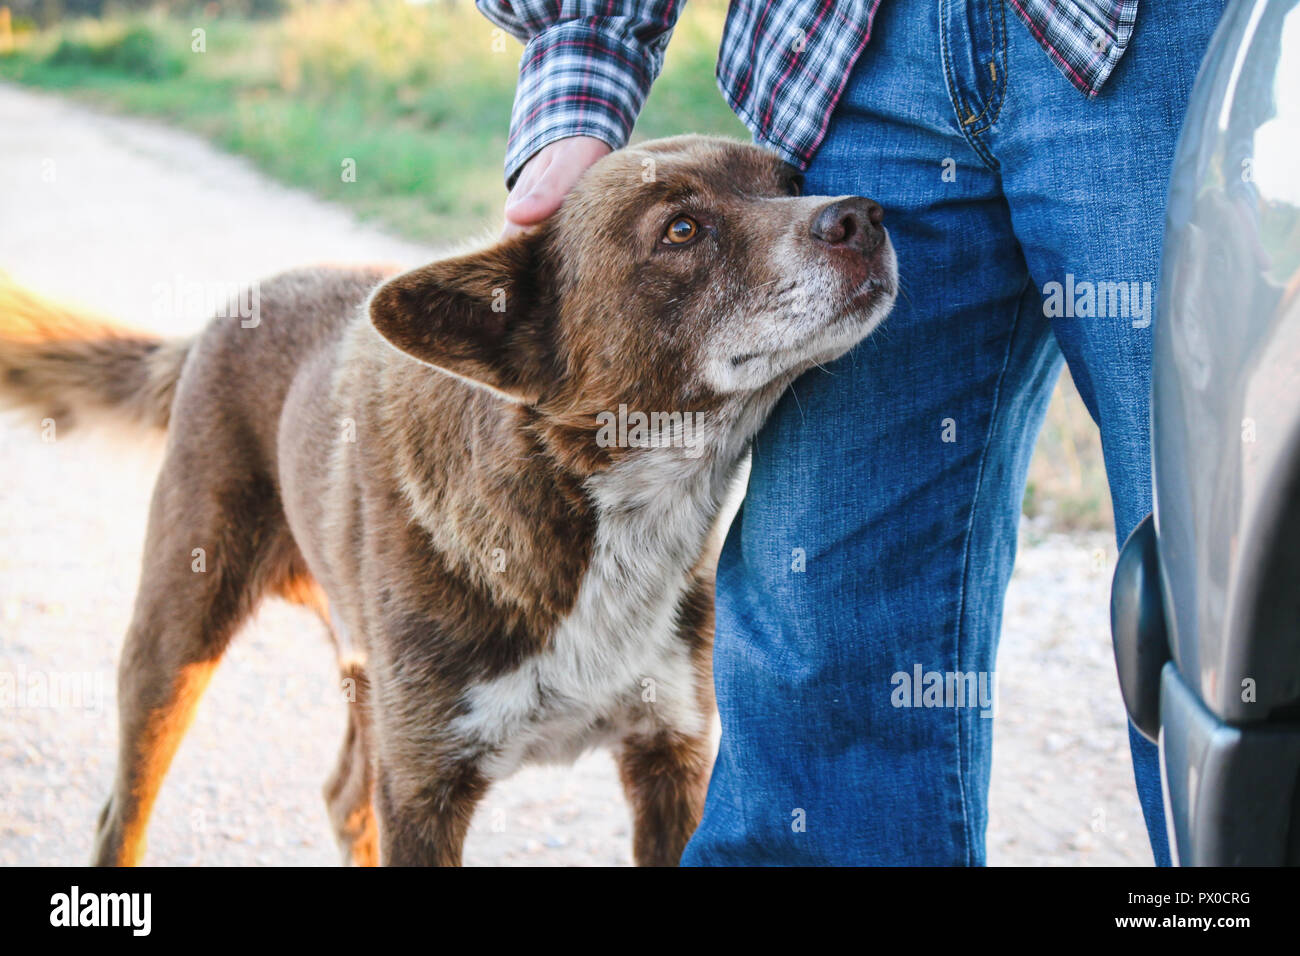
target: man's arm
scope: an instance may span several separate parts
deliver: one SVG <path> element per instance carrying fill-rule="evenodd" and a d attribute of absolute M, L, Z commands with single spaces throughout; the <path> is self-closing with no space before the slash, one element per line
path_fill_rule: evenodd
<path fill-rule="evenodd" d="M 606 152 L 624 146 L 652 83 L 662 67 L 663 55 L 683 0 L 476 0 L 476 5 L 488 19 L 525 43 L 506 153 L 506 183 L 515 188 L 507 205 L 507 230 L 539 221 L 551 213 L 583 170 Z"/>

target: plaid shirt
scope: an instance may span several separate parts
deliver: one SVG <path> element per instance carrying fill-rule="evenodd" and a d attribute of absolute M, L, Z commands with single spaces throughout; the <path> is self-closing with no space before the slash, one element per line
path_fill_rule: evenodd
<path fill-rule="evenodd" d="M 475 0 L 483 15 L 525 43 L 506 154 L 506 179 L 509 186 L 530 157 L 547 144 L 569 136 L 590 135 L 618 148 L 625 144 L 662 61 L 682 0 Z M 879 0 L 732 0 L 726 21 L 716 73 L 724 97 L 758 141 L 801 169 L 806 168 L 825 135 L 830 116 L 854 64 L 868 40 Z M 1066 77 L 1087 96 L 1097 95 L 1131 38 L 1138 0 L 1009 0 L 1013 8 Z"/>

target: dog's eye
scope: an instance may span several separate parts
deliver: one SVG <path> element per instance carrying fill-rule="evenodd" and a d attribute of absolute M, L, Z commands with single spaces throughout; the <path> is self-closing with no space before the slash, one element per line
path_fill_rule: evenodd
<path fill-rule="evenodd" d="M 696 237 L 699 231 L 699 226 L 697 222 L 688 216 L 678 216 L 668 226 L 663 237 L 663 243 L 678 245 L 687 243 Z"/>

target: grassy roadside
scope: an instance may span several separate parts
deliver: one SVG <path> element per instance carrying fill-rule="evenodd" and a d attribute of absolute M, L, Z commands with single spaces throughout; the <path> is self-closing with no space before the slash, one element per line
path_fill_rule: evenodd
<path fill-rule="evenodd" d="M 414 6 L 397 0 L 346 0 L 342 3 L 299 5 L 278 20 L 140 15 L 122 19 L 73 21 L 50 31 L 17 33 L 13 52 L 0 56 L 0 77 L 59 92 L 105 107 L 155 117 L 201 134 L 224 149 L 246 156 L 271 176 L 340 203 L 411 238 L 436 239 L 497 221 L 504 196 L 501 165 L 521 46 L 467 4 Z M 635 134 L 649 138 L 689 128 L 735 136 L 747 135 L 710 81 L 723 8 L 706 2 L 685 19 Z"/>
<path fill-rule="evenodd" d="M 0 78 L 58 92 L 110 109 L 154 117 L 198 133 L 227 151 L 246 156 L 273 178 L 321 196 L 408 237 L 434 242 L 474 234 L 498 223 L 504 194 L 501 165 L 521 46 L 489 23 L 469 3 L 412 5 L 401 0 L 340 0 L 330 3 L 299 3 L 278 19 L 147 15 L 69 22 L 47 31 L 17 29 L 9 50 L 0 42 Z M 1052 400 L 1025 496 L 1025 514 L 1044 517 L 1051 528 L 1109 528 L 1110 510 L 1097 433 L 1067 377 Z M 727 108 L 711 79 L 726 6 L 716 0 L 692 0 L 676 30 L 663 70 L 633 135 L 648 138 L 690 130 L 747 138 L 747 133 Z"/>

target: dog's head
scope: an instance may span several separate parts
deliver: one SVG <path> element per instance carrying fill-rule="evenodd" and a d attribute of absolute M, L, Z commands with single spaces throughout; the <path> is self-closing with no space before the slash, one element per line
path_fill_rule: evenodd
<path fill-rule="evenodd" d="M 398 348 L 439 369 L 567 420 L 621 405 L 648 411 L 715 409 L 779 391 L 801 371 L 844 353 L 880 322 L 892 308 L 897 286 L 895 258 L 876 203 L 863 197 L 801 197 L 799 174 L 771 153 L 749 144 L 685 135 L 614 152 L 590 168 L 546 225 L 478 252 L 433 263 L 387 281 L 371 298 L 371 318 L 380 333 Z"/>

